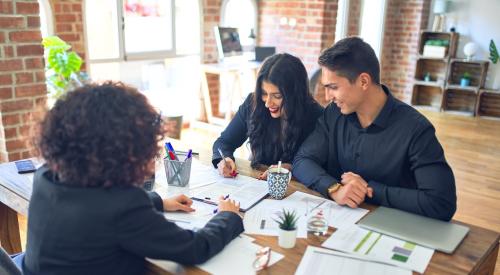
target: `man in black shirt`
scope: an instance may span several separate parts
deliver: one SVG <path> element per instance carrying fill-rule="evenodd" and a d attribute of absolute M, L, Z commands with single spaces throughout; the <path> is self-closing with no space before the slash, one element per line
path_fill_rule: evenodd
<path fill-rule="evenodd" d="M 427 119 L 413 108 L 393 97 L 388 88 L 380 83 L 380 72 L 378 60 L 372 48 L 360 38 L 350 37 L 342 40 L 323 52 L 319 58 L 319 63 L 322 69 L 322 84 L 325 88 L 326 95 L 332 102 L 319 119 L 315 129 L 301 146 L 293 162 L 293 175 L 304 184 L 341 204 L 355 208 L 365 201 L 375 204 L 391 207 L 442 220 L 450 220 L 456 211 L 456 193 L 453 173 L 445 159 L 443 150 L 435 135 L 435 129 Z"/>

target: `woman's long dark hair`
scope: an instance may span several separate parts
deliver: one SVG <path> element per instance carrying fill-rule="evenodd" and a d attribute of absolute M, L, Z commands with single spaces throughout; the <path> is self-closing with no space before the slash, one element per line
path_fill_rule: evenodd
<path fill-rule="evenodd" d="M 309 92 L 307 72 L 302 62 L 296 57 L 286 53 L 280 53 L 267 58 L 264 62 L 259 71 L 253 101 L 253 106 L 248 133 L 253 156 L 251 165 L 256 168 L 262 160 L 264 147 L 263 144 L 271 142 L 274 146 L 268 147 L 274 151 L 267 155 L 272 155 L 272 162 L 280 160 L 287 162 L 291 162 L 298 148 L 302 130 L 305 128 L 307 107 L 312 105 L 314 100 Z M 273 131 L 268 128 L 272 118 L 262 99 L 262 85 L 263 81 L 273 84 L 278 88 L 283 98 L 281 107 L 280 126 L 280 131 L 275 131 L 271 139 L 266 138 L 266 131 Z"/>

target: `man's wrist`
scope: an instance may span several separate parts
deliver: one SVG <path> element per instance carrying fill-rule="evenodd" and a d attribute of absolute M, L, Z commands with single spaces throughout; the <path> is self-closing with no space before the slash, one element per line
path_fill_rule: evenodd
<path fill-rule="evenodd" d="M 339 190 L 342 185 L 338 182 L 336 182 L 334 183 L 328 187 L 327 192 L 329 196 L 329 197 L 333 199 L 333 195 Z"/>

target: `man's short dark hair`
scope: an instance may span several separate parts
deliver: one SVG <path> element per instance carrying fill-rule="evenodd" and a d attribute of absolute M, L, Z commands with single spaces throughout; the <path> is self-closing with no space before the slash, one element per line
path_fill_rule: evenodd
<path fill-rule="evenodd" d="M 373 82 L 380 85 L 380 69 L 379 62 L 375 53 L 371 46 L 358 37 L 349 37 L 341 40 L 336 43 L 331 47 L 322 52 L 318 60 L 319 65 L 333 71 L 338 75 L 346 78 L 353 84 L 357 78 L 361 73 L 365 73 L 369 74 Z"/>

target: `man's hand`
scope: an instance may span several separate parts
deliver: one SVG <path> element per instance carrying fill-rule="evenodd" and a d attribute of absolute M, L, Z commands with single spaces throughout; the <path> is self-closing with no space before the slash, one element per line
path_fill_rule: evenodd
<path fill-rule="evenodd" d="M 226 157 L 224 163 L 224 160 L 219 161 L 219 162 L 217 165 L 220 176 L 221 175 L 227 178 L 231 178 L 236 176 L 237 174 L 236 165 L 232 158 Z"/>
<path fill-rule="evenodd" d="M 193 202 L 190 198 L 184 195 L 178 195 L 178 196 L 163 200 L 163 205 L 164 211 L 177 211 L 192 212 L 196 210 L 192 208 L 191 207 L 191 206 Z"/>
<path fill-rule="evenodd" d="M 263 180 L 267 180 L 268 172 L 268 170 L 266 170 L 266 171 L 259 175 L 258 178 L 258 179 Z M 293 166 L 289 163 L 282 163 L 282 168 L 286 168 L 289 171 L 291 171 L 292 167 Z M 277 165 L 272 165 L 268 168 L 273 168 L 277 167 Z"/>
<path fill-rule="evenodd" d="M 360 176 L 351 172 L 342 174 L 341 181 L 342 186 L 338 190 L 332 194 L 329 194 L 331 198 L 341 205 L 347 205 L 352 208 L 356 208 L 364 201 L 366 196 L 371 198 L 373 195 L 373 188 L 369 187 L 365 180 Z"/>
<path fill-rule="evenodd" d="M 224 199 L 223 195 L 222 197 L 221 195 L 219 198 L 218 210 L 219 212 L 223 212 L 226 211 L 235 213 L 239 215 L 241 215 L 239 213 L 240 203 L 233 200 L 228 199 Z"/>

